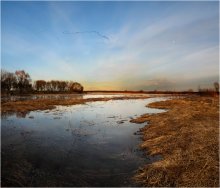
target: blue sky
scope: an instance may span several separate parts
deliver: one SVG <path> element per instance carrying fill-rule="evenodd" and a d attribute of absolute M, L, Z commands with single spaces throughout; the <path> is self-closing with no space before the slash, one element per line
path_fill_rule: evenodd
<path fill-rule="evenodd" d="M 83 84 L 86 90 L 94 89 L 135 90 L 145 89 L 182 90 L 190 88 L 197 89 L 199 85 L 203 87 L 212 87 L 213 81 L 218 81 L 219 63 L 219 21 L 218 2 L 1 2 L 2 54 L 1 64 L 2 68 L 11 71 L 23 69 L 30 73 L 33 80 L 42 79 L 49 80 L 53 79 L 74 80 Z"/>

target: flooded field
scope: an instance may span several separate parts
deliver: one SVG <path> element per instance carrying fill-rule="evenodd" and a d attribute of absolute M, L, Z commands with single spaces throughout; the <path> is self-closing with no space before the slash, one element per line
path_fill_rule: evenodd
<path fill-rule="evenodd" d="M 146 158 L 138 148 L 140 141 L 140 136 L 138 130 L 146 124 L 135 124 L 128 122 L 132 119 L 145 113 L 159 113 L 164 111 L 162 110 L 144 107 L 149 103 L 157 101 L 166 100 L 164 97 L 147 99 L 107 101 L 92 102 L 84 105 L 64 106 L 58 106 L 54 110 L 35 111 L 24 114 L 12 114 L 2 116 L 1 128 L 2 146 L 2 186 L 137 186 L 131 179 L 137 169 L 147 163 L 160 159 L 160 155 L 153 158 Z"/>
<path fill-rule="evenodd" d="M 107 98 L 124 97 L 136 97 L 147 96 L 152 97 L 160 95 L 158 94 L 125 94 L 121 93 L 117 94 L 113 93 L 105 94 L 96 94 L 92 93 L 90 94 L 37 94 L 22 96 L 12 96 L 8 97 L 8 96 L 1 97 L 1 100 L 2 102 L 15 101 L 35 100 L 40 99 L 86 99 L 103 98 Z"/>

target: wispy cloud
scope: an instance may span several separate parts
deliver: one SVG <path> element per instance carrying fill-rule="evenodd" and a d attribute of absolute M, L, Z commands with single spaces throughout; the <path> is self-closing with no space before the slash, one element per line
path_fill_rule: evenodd
<path fill-rule="evenodd" d="M 107 36 L 100 33 L 100 32 L 93 30 L 95 31 L 78 31 L 74 32 L 70 31 L 63 31 L 63 34 L 71 35 L 82 34 L 96 34 L 97 36 L 102 38 L 105 39 L 109 40 L 109 36 L 108 38 Z"/>

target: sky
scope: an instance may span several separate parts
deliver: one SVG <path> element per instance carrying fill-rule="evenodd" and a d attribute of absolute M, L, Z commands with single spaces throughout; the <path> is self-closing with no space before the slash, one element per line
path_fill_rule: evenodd
<path fill-rule="evenodd" d="M 199 87 L 213 87 L 213 82 L 219 81 L 219 2 L 93 2 L 27 2 L 1 2 L 1 68 L 9 71 L 24 70 L 30 74 L 33 81 L 39 79 L 50 80 L 54 79 L 65 80 L 71 80 L 79 82 L 84 86 L 85 90 L 187 90 L 191 88 L 195 90 Z"/>

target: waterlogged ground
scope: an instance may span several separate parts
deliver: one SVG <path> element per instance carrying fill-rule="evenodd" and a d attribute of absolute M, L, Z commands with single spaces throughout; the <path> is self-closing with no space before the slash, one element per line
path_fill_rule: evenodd
<path fill-rule="evenodd" d="M 145 113 L 158 113 L 164 111 L 145 107 L 146 104 L 156 101 L 165 100 L 165 98 L 148 98 L 150 99 L 127 100 L 91 102 L 85 105 L 63 106 L 58 106 L 55 110 L 36 111 L 25 114 L 14 114 L 3 116 L 1 124 L 2 152 L 2 186 L 137 186 L 131 179 L 137 169 L 145 164 L 159 159 L 158 157 L 152 158 L 146 158 L 138 148 L 141 141 L 138 132 L 139 128 L 143 127 L 146 124 L 133 124 L 129 122 L 131 118 L 134 118 Z"/>
<path fill-rule="evenodd" d="M 9 101 L 18 101 L 16 100 L 23 101 L 28 100 L 45 99 L 71 99 L 80 99 L 97 98 L 114 97 L 119 97 L 128 96 L 130 95 L 116 94 L 38 94 L 36 95 L 17 96 L 5 96 L 0 99 L 4 102 Z M 137 96 L 136 94 L 135 96 Z M 141 97 L 141 94 L 140 95 Z"/>
<path fill-rule="evenodd" d="M 22 96 L 2 96 L 1 98 L 1 102 L 16 101 L 36 100 L 39 99 L 64 99 L 62 100 L 69 99 L 83 99 L 100 98 L 106 98 L 123 97 L 139 97 L 144 96 L 153 97 L 157 96 L 158 98 L 159 94 L 121 94 L 112 93 L 98 94 L 91 93 L 93 94 L 37 94 Z"/>

